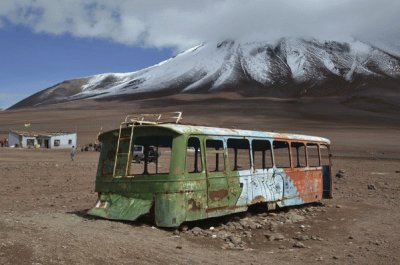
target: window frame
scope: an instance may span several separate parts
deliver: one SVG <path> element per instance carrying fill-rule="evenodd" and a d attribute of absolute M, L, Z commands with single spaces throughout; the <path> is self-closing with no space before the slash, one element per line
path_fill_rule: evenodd
<path fill-rule="evenodd" d="M 308 165 L 307 147 L 307 143 L 303 141 L 299 140 L 300 141 L 295 140 L 297 141 L 290 141 L 290 145 L 291 159 L 291 168 L 295 168 L 298 169 L 303 168 L 307 168 L 309 164 Z M 298 161 L 299 162 L 301 162 L 300 156 L 299 149 L 298 147 L 292 146 L 292 144 L 299 144 L 304 146 L 304 155 L 303 159 L 306 165 L 302 166 L 303 165 L 297 166 Z M 296 153 L 294 155 L 292 152 L 293 149 L 291 148 L 295 148 L 296 149 Z"/>
<path fill-rule="evenodd" d="M 204 169 L 207 174 L 218 174 L 225 173 L 227 170 L 227 164 L 226 143 L 225 139 L 221 137 L 215 136 L 206 136 L 204 140 L 204 157 L 205 167 L 203 164 Z M 209 171 L 208 153 L 209 154 L 222 154 L 223 168 L 224 166 L 223 170 L 219 170 L 220 165 L 220 161 L 218 158 L 218 171 Z M 207 146 L 207 141 L 210 141 L 208 140 L 215 141 L 221 141 L 222 143 L 222 150 L 218 150 L 216 149 L 209 153 Z M 215 161 L 217 162 L 217 160 L 215 156 Z M 216 164 L 217 167 L 217 163 Z"/>
<path fill-rule="evenodd" d="M 184 172 L 188 174 L 194 175 L 197 174 L 201 174 L 205 173 L 207 169 L 206 168 L 204 162 L 204 155 L 205 153 L 203 149 L 202 137 L 199 135 L 189 135 L 186 139 L 185 143 L 186 149 L 184 160 L 184 168 L 185 168 Z M 197 138 L 197 139 L 199 142 L 199 159 L 201 170 L 197 172 L 189 172 L 187 162 L 188 162 L 187 157 L 187 150 L 190 137 L 191 138 Z"/>
<path fill-rule="evenodd" d="M 272 141 L 273 159 L 273 166 L 276 168 L 281 168 L 285 169 L 292 168 L 292 164 L 291 147 L 290 142 L 289 140 L 281 139 L 273 139 Z M 276 161 L 275 154 L 275 150 L 274 143 L 276 142 L 285 142 L 287 143 L 287 147 L 289 162 L 289 166 L 287 167 L 277 166 Z"/>
<path fill-rule="evenodd" d="M 306 143 L 307 155 L 307 163 L 308 167 L 316 168 L 321 167 L 321 159 L 320 148 L 320 144 L 313 142 L 308 142 Z M 316 147 L 318 163 L 318 166 L 313 165 L 312 166 L 310 162 L 309 155 L 308 146 L 314 146 Z"/>
<path fill-rule="evenodd" d="M 251 139 L 251 155 L 252 165 L 253 171 L 258 170 L 266 170 L 270 169 L 274 167 L 273 148 L 273 140 L 268 138 L 255 138 Z M 266 160 L 268 157 L 266 154 L 266 152 L 261 156 L 263 157 L 262 166 L 264 167 L 260 168 L 256 168 L 256 161 L 254 157 L 255 152 L 263 152 L 261 151 L 255 151 L 253 147 L 253 142 L 256 141 L 264 141 L 269 143 L 270 150 L 269 148 L 270 167 L 266 166 L 268 164 Z M 266 150 L 268 149 L 264 150 L 263 151 L 268 151 Z"/>
<path fill-rule="evenodd" d="M 227 137 L 226 139 L 226 143 L 227 161 L 229 166 L 228 168 L 230 172 L 235 172 L 249 170 L 253 171 L 254 170 L 252 152 L 252 139 L 241 137 Z M 231 163 L 231 159 L 229 155 L 229 149 L 228 142 L 230 139 L 235 140 L 243 140 L 247 141 L 248 145 L 249 166 L 251 166 L 249 168 L 239 169 L 235 168 L 235 161 L 237 167 L 238 158 L 237 151 L 235 152 L 235 156 L 232 161 L 234 161 L 234 163 L 233 165 L 229 164 Z"/>

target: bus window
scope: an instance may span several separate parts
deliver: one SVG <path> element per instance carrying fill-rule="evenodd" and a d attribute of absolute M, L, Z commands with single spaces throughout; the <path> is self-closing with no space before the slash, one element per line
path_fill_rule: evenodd
<path fill-rule="evenodd" d="M 202 172 L 202 163 L 200 149 L 200 140 L 196 137 L 190 137 L 187 142 L 186 163 L 187 172 L 190 173 L 197 173 Z"/>
<path fill-rule="evenodd" d="M 304 143 L 296 142 L 292 142 L 291 145 L 291 150 L 293 165 L 295 167 L 306 167 L 306 152 Z"/>
<path fill-rule="evenodd" d="M 273 149 L 275 166 L 278 167 L 284 168 L 288 168 L 290 167 L 290 163 L 289 146 L 288 142 L 284 141 L 274 141 L 273 144 Z"/>
<path fill-rule="evenodd" d="M 210 140 L 206 140 L 206 151 L 207 167 L 207 171 L 210 172 L 221 172 L 225 171 L 224 154 L 223 140 L 212 140 L 208 139 Z"/>
<path fill-rule="evenodd" d="M 319 156 L 319 152 L 318 145 L 316 144 L 307 144 L 307 145 L 308 163 L 309 167 L 319 167 L 320 165 Z"/>
<path fill-rule="evenodd" d="M 330 165 L 329 160 L 329 151 L 328 147 L 324 145 L 320 145 L 321 162 L 321 165 Z"/>
<path fill-rule="evenodd" d="M 141 137 L 138 137 L 133 140 L 135 144 L 132 149 L 132 162 L 130 168 L 130 175 L 142 175 L 165 174 L 169 174 L 170 168 L 171 154 L 172 142 L 173 138 L 170 136 L 145 136 Z"/>
<path fill-rule="evenodd" d="M 251 167 L 250 149 L 249 145 L 249 141 L 246 139 L 231 139 L 233 138 L 227 140 L 228 155 L 230 166 L 230 170 L 234 171 L 241 170 L 249 170 Z"/>
<path fill-rule="evenodd" d="M 272 150 L 270 142 L 266 140 L 253 140 L 252 143 L 253 158 L 254 166 L 255 169 L 262 169 L 271 168 L 272 166 Z"/>

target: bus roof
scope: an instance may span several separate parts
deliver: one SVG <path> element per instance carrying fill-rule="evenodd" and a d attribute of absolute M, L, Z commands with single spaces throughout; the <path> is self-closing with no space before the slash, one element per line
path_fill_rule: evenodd
<path fill-rule="evenodd" d="M 228 136 L 246 137 L 263 138 L 283 139 L 292 140 L 301 140 L 306 141 L 321 142 L 326 144 L 330 144 L 330 140 L 322 137 L 303 135 L 298 134 L 280 133 L 259 131 L 247 130 L 233 129 L 213 127 L 199 126 L 168 123 L 163 124 L 149 125 L 134 125 L 140 127 L 159 127 L 169 129 L 179 134 L 194 134 L 205 135 Z"/>

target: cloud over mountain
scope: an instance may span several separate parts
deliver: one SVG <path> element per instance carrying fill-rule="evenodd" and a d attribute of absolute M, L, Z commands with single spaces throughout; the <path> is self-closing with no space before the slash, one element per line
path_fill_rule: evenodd
<path fill-rule="evenodd" d="M 400 38 L 400 29 L 398 21 L 398 15 L 400 11 L 400 0 L 339 0 L 335 1 L 321 0 L 289 0 L 275 1 L 255 0 L 244 2 L 240 0 L 210 0 L 196 1 L 178 0 L 170 1 L 156 0 L 152 1 L 96 0 L 1 0 L 0 5 L 0 28 L 10 24 L 27 26 L 36 32 L 52 34 L 70 34 L 77 37 L 102 38 L 129 45 L 138 45 L 154 47 L 171 47 L 181 50 L 204 41 L 215 41 L 223 39 L 244 39 L 248 40 L 267 39 L 272 41 L 285 36 L 297 37 L 302 36 L 310 36 L 321 39 L 338 40 L 348 40 L 353 37 L 369 42 L 394 47 Z"/>

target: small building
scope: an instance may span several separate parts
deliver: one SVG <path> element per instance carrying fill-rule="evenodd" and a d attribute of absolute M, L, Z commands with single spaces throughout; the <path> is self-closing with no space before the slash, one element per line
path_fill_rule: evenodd
<path fill-rule="evenodd" d="M 57 149 L 68 148 L 72 148 L 72 145 L 76 147 L 77 141 L 77 136 L 76 132 L 58 132 L 40 133 L 30 132 L 10 131 L 9 134 L 8 141 L 10 146 L 26 148 L 31 148 L 35 147 Z"/>

